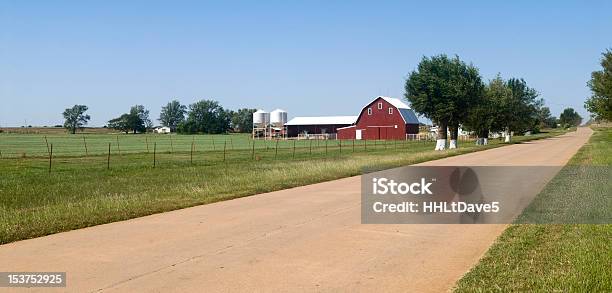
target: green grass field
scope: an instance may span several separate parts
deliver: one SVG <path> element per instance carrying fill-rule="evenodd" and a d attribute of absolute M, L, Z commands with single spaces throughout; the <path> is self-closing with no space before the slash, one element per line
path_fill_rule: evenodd
<path fill-rule="evenodd" d="M 109 143 L 113 153 L 129 154 L 138 153 L 152 153 L 155 145 L 158 152 L 189 152 L 193 143 L 196 151 L 222 151 L 225 143 L 228 150 L 239 150 L 250 149 L 252 140 L 250 134 L 206 135 L 197 135 L 127 134 L 78 134 L 74 135 L 64 134 L 0 134 L 0 149 L 3 158 L 30 157 L 47 157 L 49 152 L 48 146 L 53 144 L 53 154 L 57 157 L 95 155 L 107 154 Z M 275 141 L 256 140 L 256 148 L 275 147 Z M 293 141 L 279 140 L 279 148 L 293 147 Z M 298 141 L 298 146 L 304 147 L 307 141 Z"/>
<path fill-rule="evenodd" d="M 477 265 L 456 284 L 455 292 L 508 292 L 612 292 L 612 218 L 612 196 L 610 192 L 610 168 L 612 164 L 612 128 L 601 128 L 596 130 L 589 143 L 584 146 L 545 188 L 517 221 L 519 223 L 539 222 L 552 223 L 586 223 L 595 222 L 608 224 L 516 224 L 509 227 L 499 238 Z"/>
<path fill-rule="evenodd" d="M 176 209 L 361 174 L 363 168 L 389 168 L 501 146 L 500 142 L 494 139 L 489 146 L 475 146 L 472 141 L 461 144 L 459 149 L 442 152 L 433 152 L 434 142 L 378 141 L 357 141 L 353 150 L 352 141 L 324 141 L 298 141 L 294 152 L 293 141 L 279 142 L 278 152 L 274 141 L 256 141 L 254 154 L 247 135 L 197 136 L 172 136 L 174 151 L 170 148 L 170 136 L 125 135 L 120 137 L 121 155 L 115 145 L 111 145 L 110 161 L 104 149 L 116 136 L 103 135 L 90 137 L 92 142 L 98 140 L 100 146 L 92 147 L 98 155 L 75 155 L 79 150 L 78 135 L 74 138 L 66 135 L 46 138 L 54 144 L 54 150 L 75 149 L 54 156 L 50 173 L 44 138 L 40 135 L 25 135 L 23 149 L 42 153 L 40 157 L 20 156 L 0 159 L 0 243 L 4 243 Z M 542 138 L 560 134 L 562 130 L 525 137 L 515 137 L 515 142 Z M 151 149 L 146 153 L 145 138 L 157 139 L 158 145 L 155 160 Z M 5 142 L 4 147 L 18 145 L 21 136 L 7 135 L 0 137 Z M 196 152 L 191 156 L 191 142 L 196 139 Z"/>

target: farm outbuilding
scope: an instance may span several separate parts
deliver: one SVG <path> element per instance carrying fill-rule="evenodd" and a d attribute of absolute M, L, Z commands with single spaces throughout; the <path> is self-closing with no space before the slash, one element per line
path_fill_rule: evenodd
<path fill-rule="evenodd" d="M 171 131 L 170 127 L 164 126 L 159 126 L 153 129 L 154 134 L 155 133 L 159 133 L 164 134 L 170 133 Z"/>
<path fill-rule="evenodd" d="M 287 133 L 289 137 L 316 138 L 336 138 L 337 129 L 351 125 L 355 123 L 357 119 L 357 116 L 322 116 L 318 117 L 296 117 L 292 119 L 285 124 L 287 128 Z"/>
<path fill-rule="evenodd" d="M 355 124 L 337 129 L 337 139 L 391 140 L 406 139 L 409 134 L 419 134 L 419 122 L 413 110 L 401 100 L 394 98 L 379 96 L 363 108 L 355 123 Z"/>

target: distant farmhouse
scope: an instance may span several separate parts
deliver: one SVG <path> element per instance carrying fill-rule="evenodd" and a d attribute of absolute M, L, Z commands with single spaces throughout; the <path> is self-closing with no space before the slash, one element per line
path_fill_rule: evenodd
<path fill-rule="evenodd" d="M 165 134 L 171 133 L 171 131 L 170 127 L 164 126 L 157 126 L 159 127 L 155 127 L 153 130 L 154 133 Z"/>
<path fill-rule="evenodd" d="M 380 140 L 401 140 L 406 139 L 408 135 L 414 135 L 419 133 L 419 122 L 415 114 L 411 108 L 399 99 L 387 97 L 379 96 L 362 108 L 361 113 L 357 116 L 331 116 L 309 117 L 296 117 L 292 119 L 285 124 L 288 137 L 337 139 Z"/>

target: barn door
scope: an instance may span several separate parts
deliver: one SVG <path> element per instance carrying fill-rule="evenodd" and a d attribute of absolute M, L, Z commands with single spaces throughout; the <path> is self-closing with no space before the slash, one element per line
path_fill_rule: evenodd
<path fill-rule="evenodd" d="M 356 129 L 356 138 L 357 140 L 361 140 L 362 138 L 362 130 L 360 129 Z"/>

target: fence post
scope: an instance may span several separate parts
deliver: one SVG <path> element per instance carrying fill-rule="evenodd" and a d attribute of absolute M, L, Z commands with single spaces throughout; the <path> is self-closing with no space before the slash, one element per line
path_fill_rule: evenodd
<path fill-rule="evenodd" d="M 312 156 L 312 140 L 309 139 L 310 143 L 309 152 L 310 156 Z"/>
<path fill-rule="evenodd" d="M 49 147 L 49 145 L 46 134 L 44 137 L 48 153 L 50 152 Z"/>
<path fill-rule="evenodd" d="M 252 158 L 254 161 L 255 157 L 255 140 L 253 140 L 252 143 Z"/>
<path fill-rule="evenodd" d="M 88 150 L 86 142 L 85 136 L 83 136 L 83 140 L 86 154 L 87 157 L 88 155 Z"/>
<path fill-rule="evenodd" d="M 171 149 L 171 153 L 172 155 L 174 150 L 173 149 L 173 142 L 172 137 L 173 136 L 169 135 L 170 139 Z"/>
<path fill-rule="evenodd" d="M 193 165 L 193 156 L 194 146 L 194 142 L 192 141 L 190 152 L 190 164 Z"/>
<path fill-rule="evenodd" d="M 147 153 L 149 153 L 149 148 L 148 139 L 145 135 L 145 141 L 146 145 Z"/>
<path fill-rule="evenodd" d="M 116 139 L 117 143 L 117 147 L 119 155 L 121 155 L 120 147 L 119 142 L 119 137 L 117 134 Z"/>
<path fill-rule="evenodd" d="M 295 158 L 296 144 L 296 140 L 294 140 L 293 143 L 293 152 L 292 156 L 293 160 Z"/>
<path fill-rule="evenodd" d="M 230 140 L 231 150 L 234 150 L 233 140 L 231 137 Z"/>
<path fill-rule="evenodd" d="M 362 140 L 364 141 L 364 150 L 367 151 L 367 139 Z"/>
<path fill-rule="evenodd" d="M 212 139 L 213 151 L 216 150 L 214 137 L 210 138 Z"/>
<path fill-rule="evenodd" d="M 278 145 L 279 141 L 280 140 L 276 139 L 275 152 L 275 160 L 277 157 L 278 149 Z"/>
<path fill-rule="evenodd" d="M 355 148 L 355 139 L 353 139 L 352 142 L 352 151 L 354 154 Z"/>
<path fill-rule="evenodd" d="M 156 165 L 156 142 L 154 142 L 153 160 L 153 166 L 155 169 Z"/>
<path fill-rule="evenodd" d="M 339 140 L 339 149 L 341 155 L 342 153 L 342 140 Z"/>
<path fill-rule="evenodd" d="M 325 156 L 327 156 L 328 151 L 328 147 L 327 138 L 325 141 Z"/>
<path fill-rule="evenodd" d="M 51 173 L 52 161 L 53 148 L 53 144 L 50 145 L 49 160 L 49 171 L 48 169 L 49 174 Z"/>
<path fill-rule="evenodd" d="M 227 141 L 224 141 L 223 157 L 223 161 L 225 162 L 226 160 L 226 149 Z"/>
<path fill-rule="evenodd" d="M 111 148 L 111 144 L 109 141 L 108 148 L 107 164 L 107 170 L 111 169 L 110 168 L 110 156 Z"/>

